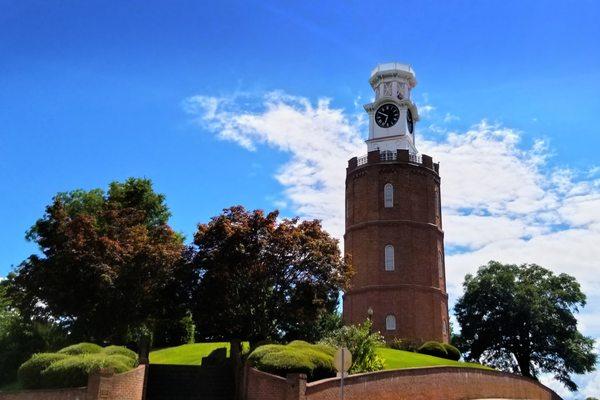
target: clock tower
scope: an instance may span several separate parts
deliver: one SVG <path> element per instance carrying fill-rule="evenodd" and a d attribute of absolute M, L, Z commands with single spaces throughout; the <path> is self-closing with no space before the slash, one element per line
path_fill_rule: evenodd
<path fill-rule="evenodd" d="M 387 340 L 406 339 L 417 341 L 435 340 L 449 342 L 448 308 L 445 277 L 443 232 L 441 215 L 439 166 L 430 156 L 419 154 L 415 145 L 414 127 L 419 118 L 417 109 L 411 99 L 411 91 L 416 85 L 416 74 L 408 64 L 386 63 L 378 66 L 372 71 L 369 82 L 375 93 L 375 100 L 364 107 L 369 116 L 368 155 L 349 159 L 346 180 L 346 210 L 345 251 L 351 255 L 356 272 L 344 297 L 343 318 L 347 324 L 361 323 L 368 318 L 372 320 L 374 330 L 380 331 Z"/>

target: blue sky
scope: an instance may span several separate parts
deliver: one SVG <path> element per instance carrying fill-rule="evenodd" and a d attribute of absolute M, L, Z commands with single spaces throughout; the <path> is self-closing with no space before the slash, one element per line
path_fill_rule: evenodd
<path fill-rule="evenodd" d="M 359 142 L 366 132 L 361 105 L 368 102 L 372 93 L 367 81 L 371 69 L 379 62 L 396 61 L 411 63 L 420 82 L 413 93 L 422 115 L 418 128 L 421 147 L 442 162 L 448 272 L 452 297 L 456 298 L 463 275 L 491 257 L 509 262 L 533 261 L 576 275 L 590 294 L 600 287 L 596 263 L 599 250 L 592 249 L 600 238 L 600 181 L 598 176 L 600 137 L 597 121 L 600 111 L 600 3 L 593 1 L 496 1 L 312 2 L 88 1 L 0 1 L 0 221 L 0 277 L 35 250 L 23 236 L 57 192 L 81 188 L 107 187 L 108 182 L 138 175 L 153 179 L 156 189 L 165 194 L 173 215 L 171 223 L 190 238 L 196 225 L 234 203 L 253 208 L 282 208 L 283 214 L 322 218 L 334 235 L 340 236 L 344 164 L 349 155 L 366 151 Z M 583 322 L 586 333 L 600 338 L 600 298 L 591 296 Z M 596 377 L 585 382 L 600 389 L 600 380 Z"/>

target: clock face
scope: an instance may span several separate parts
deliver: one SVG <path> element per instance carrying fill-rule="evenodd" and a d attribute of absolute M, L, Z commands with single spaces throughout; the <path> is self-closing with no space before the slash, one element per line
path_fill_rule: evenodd
<path fill-rule="evenodd" d="M 414 125 L 414 124 L 411 111 L 408 108 L 407 113 L 407 123 L 408 129 L 411 134 L 413 133 Z"/>
<path fill-rule="evenodd" d="M 391 127 L 396 124 L 399 118 L 399 109 L 393 104 L 384 104 L 378 108 L 375 114 L 375 120 L 378 125 L 383 128 L 387 128 Z"/>

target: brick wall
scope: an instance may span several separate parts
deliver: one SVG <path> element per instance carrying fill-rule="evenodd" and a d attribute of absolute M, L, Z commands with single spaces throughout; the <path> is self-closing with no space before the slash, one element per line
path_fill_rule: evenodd
<path fill-rule="evenodd" d="M 140 365 L 136 369 L 120 374 L 115 375 L 108 373 L 102 373 L 91 376 L 88 381 L 88 386 L 84 388 L 73 388 L 63 389 L 22 391 L 11 393 L 0 393 L 0 400 L 142 400 L 144 394 L 146 370 L 146 365 Z"/>
<path fill-rule="evenodd" d="M 398 152 L 396 161 L 381 161 L 377 151 L 369 153 L 369 162 L 359 167 L 348 167 L 346 181 L 346 214 L 345 251 L 351 255 L 356 272 L 344 297 L 343 316 L 345 324 L 354 324 L 364 322 L 368 315 L 366 310 L 373 309 L 373 329 L 381 332 L 388 341 L 394 338 L 408 338 L 420 341 L 434 340 L 447 342 L 449 338 L 447 297 L 445 284 L 444 251 L 444 234 L 442 228 L 440 201 L 440 178 L 429 157 L 423 155 L 423 164 L 408 163 L 409 157 L 407 150 Z M 385 245 L 393 246 L 394 268 L 391 272 L 385 269 Z M 393 207 L 386 208 L 384 202 L 384 188 L 388 183 L 394 187 Z M 396 329 L 387 331 L 385 321 L 387 314 L 396 318 Z"/>
<path fill-rule="evenodd" d="M 353 375 L 345 379 L 345 400 L 352 400 L 453 400 L 483 398 L 562 400 L 559 396 L 547 387 L 533 380 L 516 375 L 495 371 L 480 370 L 471 368 L 441 367 L 431 367 L 386 371 Z M 249 368 L 246 383 L 246 400 L 338 400 L 340 391 L 340 380 L 336 378 L 307 383 L 303 377 L 297 375 L 286 379 L 254 370 Z"/>
<path fill-rule="evenodd" d="M 123 373 L 115 375 L 106 375 L 100 374 L 91 376 L 88 382 L 88 396 L 87 400 L 143 400 L 147 365 L 139 365 L 136 369 Z"/>
<path fill-rule="evenodd" d="M 10 393 L 0 393 L 0 400 L 86 400 L 86 388 L 70 388 L 68 389 L 44 390 L 36 390 L 22 391 Z"/>
<path fill-rule="evenodd" d="M 245 368 L 245 383 L 246 393 L 245 400 L 286 400 L 288 382 L 284 378 L 259 371 L 253 368 Z"/>
<path fill-rule="evenodd" d="M 544 386 L 532 380 L 510 374 L 493 371 L 478 370 L 470 368 L 438 367 L 397 370 L 354 375 L 345 379 L 345 400 L 398 400 L 409 399 L 413 400 L 438 399 L 451 400 L 483 398 L 558 400 L 560 397 Z M 306 400 L 320 400 L 337 399 L 339 395 L 339 379 L 336 378 L 307 384 Z"/>

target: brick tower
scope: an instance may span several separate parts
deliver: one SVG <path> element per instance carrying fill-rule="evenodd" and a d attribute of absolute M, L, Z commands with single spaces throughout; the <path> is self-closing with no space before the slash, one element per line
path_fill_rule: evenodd
<path fill-rule="evenodd" d="M 343 316 L 345 323 L 354 324 L 371 318 L 374 330 L 380 331 L 388 341 L 397 338 L 419 340 L 449 341 L 448 311 L 445 278 L 443 235 L 441 217 L 439 164 L 433 162 L 431 157 L 419 154 L 415 146 L 414 124 L 419 118 L 417 110 L 410 97 L 410 91 L 416 84 L 415 74 L 409 64 L 387 63 L 378 66 L 373 70 L 369 81 L 375 93 L 375 102 L 363 106 L 369 116 L 369 137 L 367 141 L 368 155 L 359 158 L 355 157 L 349 160 L 346 179 L 346 214 L 345 251 L 351 255 L 357 273 L 344 297 Z"/>

